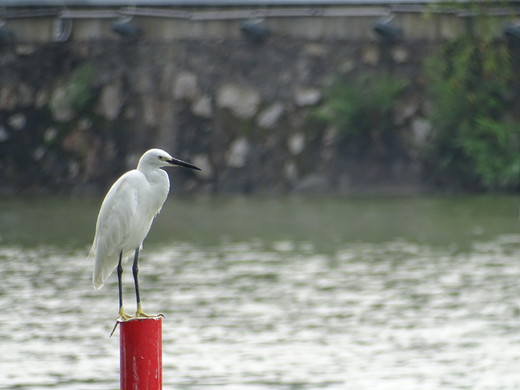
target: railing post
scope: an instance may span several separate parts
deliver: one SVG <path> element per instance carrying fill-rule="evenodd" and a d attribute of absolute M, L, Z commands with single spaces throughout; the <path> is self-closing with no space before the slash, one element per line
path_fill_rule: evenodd
<path fill-rule="evenodd" d="M 162 390 L 162 317 L 152 317 L 150 318 L 138 318 L 120 322 L 120 389 L 123 390 Z"/>

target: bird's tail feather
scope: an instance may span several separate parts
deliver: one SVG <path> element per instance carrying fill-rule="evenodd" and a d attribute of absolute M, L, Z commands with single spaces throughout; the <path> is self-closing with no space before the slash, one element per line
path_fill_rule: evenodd
<path fill-rule="evenodd" d="M 94 260 L 94 268 L 92 280 L 93 286 L 95 289 L 99 289 L 103 287 L 104 284 L 104 280 L 102 279 L 98 264 L 99 264 L 96 260 L 95 245 L 95 241 L 90 250 L 87 258 L 90 260 Z"/>
<path fill-rule="evenodd" d="M 93 284 L 94 288 L 98 289 L 102 288 L 105 282 L 112 273 L 114 269 L 115 269 L 117 265 L 117 261 L 113 262 L 106 260 L 102 260 L 96 259 L 94 267 L 93 278 Z"/>
<path fill-rule="evenodd" d="M 94 273 L 93 278 L 93 285 L 95 289 L 99 289 L 103 287 L 104 286 L 104 282 L 100 276 L 101 275 L 95 275 Z"/>

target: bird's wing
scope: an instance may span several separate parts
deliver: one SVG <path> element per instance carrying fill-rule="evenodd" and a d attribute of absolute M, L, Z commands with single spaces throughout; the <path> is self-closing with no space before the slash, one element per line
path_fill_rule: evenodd
<path fill-rule="evenodd" d="M 133 170 L 123 175 L 116 181 L 107 194 L 102 204 L 98 217 L 96 228 L 96 233 L 91 252 L 95 257 L 95 262 L 93 280 L 95 287 L 100 288 L 116 267 L 118 262 L 120 252 L 123 251 L 124 258 L 136 248 L 124 248 L 126 239 L 130 233 L 132 219 L 136 213 L 139 201 L 138 196 L 138 190 L 143 180 L 146 180 L 140 172 Z"/>

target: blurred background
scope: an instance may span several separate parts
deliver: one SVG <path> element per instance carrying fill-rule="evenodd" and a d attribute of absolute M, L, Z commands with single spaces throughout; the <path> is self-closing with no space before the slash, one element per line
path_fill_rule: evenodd
<path fill-rule="evenodd" d="M 108 338 L 117 314 L 117 279 L 113 276 L 101 291 L 91 288 L 92 263 L 87 258 L 101 201 L 108 188 L 124 171 L 134 168 L 145 149 L 159 147 L 202 168 L 201 172 L 170 169 L 171 193 L 145 242 L 140 275 L 144 311 L 164 313 L 164 388 L 178 389 L 264 390 L 515 389 L 520 387 L 519 235 L 520 145 L 519 104 L 520 2 L 492 2 L 247 0 L 216 1 L 134 0 L 0 0 L 0 307 L 5 311 L 0 322 L 0 389 L 117 389 L 119 384 L 118 337 Z M 134 297 L 128 264 L 125 276 L 126 311 L 133 312 Z"/>

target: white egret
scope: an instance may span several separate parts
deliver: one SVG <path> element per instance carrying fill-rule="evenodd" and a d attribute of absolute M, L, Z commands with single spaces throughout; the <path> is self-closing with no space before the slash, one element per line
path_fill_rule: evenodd
<path fill-rule="evenodd" d="M 165 151 L 158 149 L 151 149 L 144 153 L 140 159 L 137 168 L 122 175 L 113 185 L 108 192 L 102 203 L 97 220 L 95 238 L 89 255 L 95 258 L 94 264 L 93 281 L 94 288 L 100 289 L 117 266 L 119 293 L 119 320 L 127 320 L 133 317 L 124 312 L 122 292 L 122 262 L 133 254 L 134 258 L 132 268 L 134 280 L 137 305 L 136 317 L 150 317 L 143 312 L 140 297 L 138 279 L 138 257 L 144 240 L 148 233 L 154 219 L 161 209 L 168 195 L 170 184 L 167 173 L 159 168 L 167 166 L 177 166 L 200 170 L 196 165 L 173 158 Z"/>

